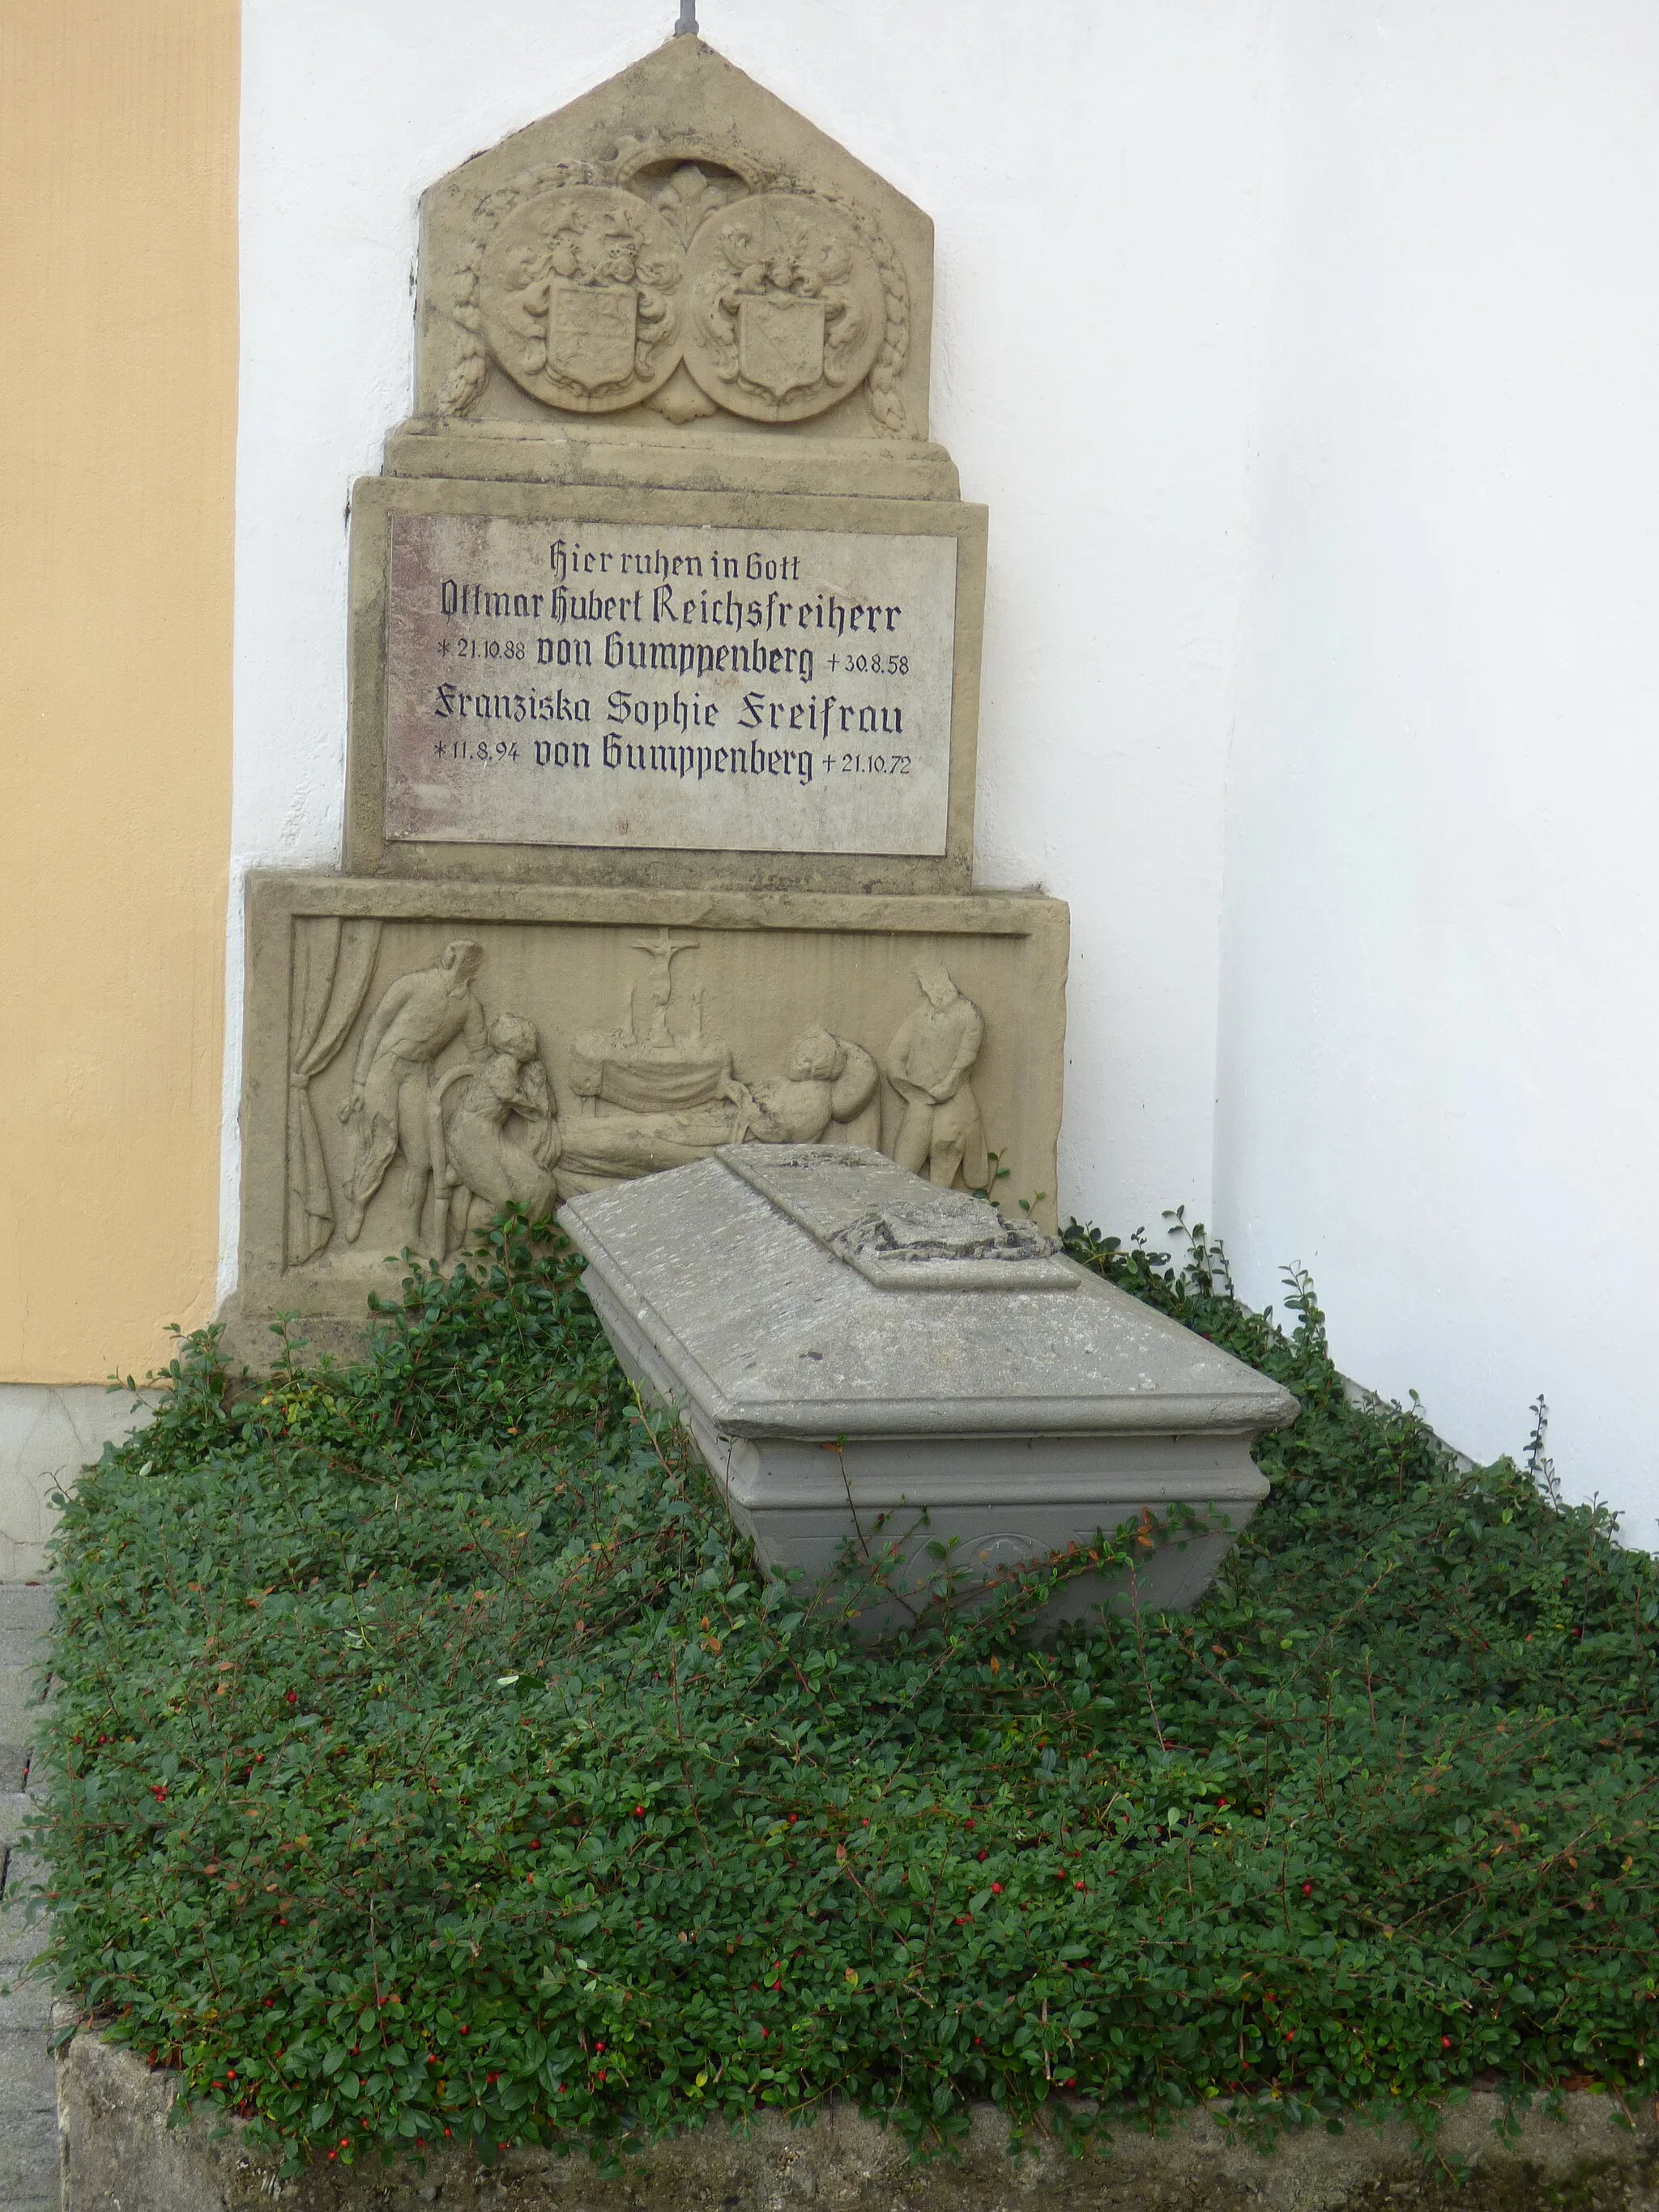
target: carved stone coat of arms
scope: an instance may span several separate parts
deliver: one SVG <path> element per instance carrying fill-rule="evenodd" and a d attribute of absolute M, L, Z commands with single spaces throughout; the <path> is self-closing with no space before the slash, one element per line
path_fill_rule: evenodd
<path fill-rule="evenodd" d="M 686 338 L 686 365 L 702 388 L 731 410 L 759 420 L 781 421 L 816 413 L 856 387 L 872 367 L 883 337 L 885 313 L 880 273 L 850 221 L 806 195 L 772 192 L 752 197 L 702 227 L 690 247 L 687 279 L 694 306 Z"/>
<path fill-rule="evenodd" d="M 546 173 L 506 189 L 481 215 L 453 310 L 468 338 L 446 406 L 465 411 L 483 388 L 489 357 L 539 402 L 579 413 L 605 413 L 645 403 L 677 421 L 718 409 L 760 422 L 791 422 L 823 412 L 867 383 L 870 407 L 884 430 L 902 434 L 906 419 L 893 382 L 908 346 L 908 289 L 892 249 L 851 202 L 793 179 L 758 190 L 718 166 L 682 161 L 665 178 L 600 184 Z"/>
<path fill-rule="evenodd" d="M 478 290 L 483 325 L 495 357 L 521 386 L 539 399 L 579 412 L 606 411 L 635 404 L 656 390 L 675 368 L 684 259 L 678 241 L 660 214 L 630 192 L 610 186 L 571 185 L 528 198 L 501 223 L 482 262 Z"/>

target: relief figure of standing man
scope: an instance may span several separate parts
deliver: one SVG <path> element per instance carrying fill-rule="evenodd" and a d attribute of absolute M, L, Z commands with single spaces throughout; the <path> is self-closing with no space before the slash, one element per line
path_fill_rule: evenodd
<path fill-rule="evenodd" d="M 338 1111 L 345 1133 L 346 1238 L 354 1243 L 361 1232 L 366 1211 L 400 1147 L 405 1162 L 403 1196 L 406 1245 L 418 1248 L 431 1165 L 427 1110 L 434 1063 L 452 1042 L 463 1036 L 471 1057 L 481 1058 L 485 1042 L 485 1015 L 471 982 L 483 957 L 483 947 L 471 939 L 447 944 L 434 966 L 402 976 L 386 989 L 365 1030 L 356 1056 L 350 1092 Z"/>
<path fill-rule="evenodd" d="M 960 1170 L 971 1188 L 985 1188 L 990 1170 L 982 1121 L 969 1075 L 983 1042 L 983 1020 L 975 1005 L 961 993 L 942 963 L 919 964 L 915 972 L 923 994 L 922 1002 L 901 1024 L 890 1043 L 884 1066 L 888 1079 L 905 1104 L 892 1155 L 899 1164 L 945 1188 L 952 1186 Z"/>

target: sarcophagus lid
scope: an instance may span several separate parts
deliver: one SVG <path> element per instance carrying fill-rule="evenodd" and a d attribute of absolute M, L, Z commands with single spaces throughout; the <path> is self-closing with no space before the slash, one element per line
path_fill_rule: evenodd
<path fill-rule="evenodd" d="M 1193 1601 L 1267 1489 L 1249 1449 L 1256 1435 L 1295 1418 L 1297 1401 L 1279 1386 L 1066 1258 L 1054 1240 L 969 1194 L 939 1190 L 867 1147 L 744 1145 L 695 1164 L 571 1200 L 559 1219 L 589 1261 L 586 1285 L 623 1367 L 657 1398 L 681 1407 L 734 1516 L 769 1566 L 832 1577 L 843 1551 L 881 1564 L 862 1626 L 885 1628 L 945 1583 L 956 1591 L 1133 1522 L 1146 1533 L 1144 1565 L 1112 1583 L 1083 1576 L 1060 1590 L 1049 1620 L 1078 1615 L 1105 1599 L 1173 1607 Z"/>

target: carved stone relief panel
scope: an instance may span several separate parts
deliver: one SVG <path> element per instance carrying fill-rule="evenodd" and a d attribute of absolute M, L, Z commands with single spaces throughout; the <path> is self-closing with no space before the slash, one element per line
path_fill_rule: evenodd
<path fill-rule="evenodd" d="M 884 433 L 902 437 L 910 427 L 896 380 L 909 346 L 909 296 L 903 266 L 867 212 L 843 197 L 789 178 L 751 196 L 739 179 L 684 163 L 647 199 L 621 185 L 527 176 L 483 203 L 453 295 L 453 315 L 465 334 L 460 361 L 440 401 L 440 413 L 464 415 L 477 398 L 492 359 L 524 390 L 549 406 L 583 414 L 612 412 L 652 400 L 683 365 L 697 398 L 660 409 L 672 421 L 723 410 L 759 422 L 793 422 L 822 414 L 864 386 L 872 419 Z"/>
<path fill-rule="evenodd" d="M 495 358 L 523 388 L 546 403 L 585 414 L 635 404 L 665 383 L 678 362 L 684 257 L 673 229 L 652 207 L 620 188 L 565 185 L 526 199 L 495 227 L 468 294 L 477 298 L 481 329 Z"/>
<path fill-rule="evenodd" d="M 551 1079 L 538 1025 L 521 1013 L 490 1011 L 484 945 L 472 937 L 451 939 L 429 964 L 391 976 L 356 1024 L 349 1085 L 334 1115 L 340 1133 L 319 1135 L 316 1121 L 289 1133 L 289 1187 L 305 1199 L 289 1225 L 289 1254 L 312 1260 L 338 1237 L 357 1244 L 368 1212 L 395 1167 L 395 1200 L 379 1239 L 444 1259 L 489 1216 L 510 1202 L 545 1212 L 557 1200 L 694 1161 L 729 1145 L 882 1144 L 884 1127 L 892 1156 L 940 1186 L 985 1188 L 990 1172 L 985 1128 L 969 1078 L 986 1036 L 983 1018 L 939 959 L 913 967 L 921 1000 L 899 1024 L 884 1057 L 807 1016 L 781 1052 L 706 1027 L 708 985 L 684 977 L 706 948 L 703 936 L 658 933 L 626 939 L 642 971 L 625 980 L 622 1021 L 613 1029 L 576 1029 L 551 1042 L 559 1079 Z M 298 926 L 298 957 L 308 977 L 339 927 L 330 919 Z M 301 998 L 291 1013 L 292 1066 L 303 1064 L 313 1012 Z"/>
<path fill-rule="evenodd" d="M 753 895 L 473 891 L 470 915 L 453 888 L 276 876 L 257 879 L 249 916 L 255 957 L 250 989 L 244 1281 L 275 1310 L 360 1310 L 363 1289 L 389 1286 L 385 1256 L 403 1249 L 447 1258 L 506 1202 L 544 1212 L 567 1197 L 703 1158 L 721 1147 L 852 1143 L 878 1147 L 946 1190 L 985 1188 L 996 1156 L 1009 1172 L 1003 1193 L 1038 1200 L 1051 1218 L 1063 1012 L 1065 910 L 1048 900 L 804 897 L 787 902 Z"/>
<path fill-rule="evenodd" d="M 735 413 L 763 422 L 796 421 L 823 411 L 860 386 L 876 366 L 886 341 L 887 307 L 882 270 L 856 217 L 809 193 L 773 191 L 752 197 L 704 222 L 690 246 L 688 279 L 693 312 L 686 338 L 687 367 L 703 392 Z M 890 274 L 901 307 L 895 334 L 902 329 L 902 274 L 894 264 Z"/>
<path fill-rule="evenodd" d="M 620 76 L 465 165 L 428 193 L 422 212 L 421 411 L 453 421 L 514 413 L 509 386 L 557 415 L 611 415 L 644 405 L 671 423 L 802 424 L 840 408 L 835 434 L 925 440 L 932 227 L 899 193 L 699 40 L 683 40 L 647 56 Z"/>

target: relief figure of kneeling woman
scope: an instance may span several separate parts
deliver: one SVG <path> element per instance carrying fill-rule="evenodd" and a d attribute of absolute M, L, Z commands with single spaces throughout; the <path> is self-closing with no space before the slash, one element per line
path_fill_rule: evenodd
<path fill-rule="evenodd" d="M 558 1157 L 561 1133 L 534 1024 L 521 1016 L 503 1013 L 488 1024 L 485 1058 L 454 1070 L 434 1090 L 434 1163 L 442 1162 L 441 1188 L 450 1192 L 447 1248 L 452 1249 L 504 1206 L 514 1203 L 535 1217 L 550 1214 L 556 1200 L 553 1166 Z"/>

